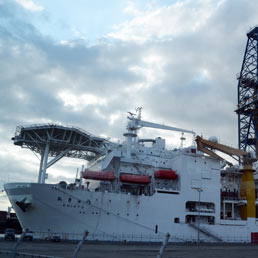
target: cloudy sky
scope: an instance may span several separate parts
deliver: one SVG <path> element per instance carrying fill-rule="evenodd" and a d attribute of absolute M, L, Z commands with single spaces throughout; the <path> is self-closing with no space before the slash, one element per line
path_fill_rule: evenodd
<path fill-rule="evenodd" d="M 39 158 L 28 150 L 14 146 L 10 138 L 14 136 L 16 126 L 38 123 L 59 123 L 80 127 L 98 136 L 105 136 L 122 141 L 127 111 L 132 111 L 139 106 L 143 107 L 143 119 L 192 130 L 207 137 L 215 135 L 224 143 L 237 146 L 237 117 L 234 112 L 237 102 L 237 84 L 236 75 L 240 70 L 247 38 L 246 33 L 249 29 L 257 24 L 258 1 L 248 0 L 131 0 L 98 0 L 94 1 L 86 0 L 0 0 L 0 190 L 5 182 L 22 181 L 36 182 L 39 164 Z M 81 161 L 65 159 L 49 169 L 49 182 L 58 182 L 61 178 L 71 182 L 76 173 L 76 168 L 85 163 Z M 169 138 L 169 147 L 178 144 L 180 135 L 145 129 L 142 134 L 149 136 L 165 136 Z M 3 192 L 0 196 L 0 209 L 7 209 L 7 203 Z M 187 138 L 187 144 L 191 144 L 191 139 Z"/>

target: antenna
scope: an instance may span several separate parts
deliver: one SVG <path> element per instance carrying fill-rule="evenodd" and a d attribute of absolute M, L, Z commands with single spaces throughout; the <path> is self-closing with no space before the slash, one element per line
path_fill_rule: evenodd
<path fill-rule="evenodd" d="M 141 114 L 143 107 L 138 107 L 134 110 L 136 110 L 136 113 L 138 113 L 138 117 L 137 117 L 140 121 L 141 119 Z"/>
<path fill-rule="evenodd" d="M 186 139 L 184 136 L 184 132 L 182 132 L 182 136 L 180 138 L 181 141 L 180 146 L 181 150 L 184 146 L 184 142 Z"/>

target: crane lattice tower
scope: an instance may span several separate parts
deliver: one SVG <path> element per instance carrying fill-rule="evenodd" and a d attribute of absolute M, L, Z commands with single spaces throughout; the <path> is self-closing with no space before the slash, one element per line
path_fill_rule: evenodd
<path fill-rule="evenodd" d="M 239 149 L 246 151 L 253 151 L 258 159 L 258 59 L 257 61 L 258 55 L 257 56 L 258 46 L 258 27 L 256 27 L 247 32 L 247 42 L 244 57 L 240 74 L 238 78 L 238 109 L 235 111 L 238 115 L 238 137 Z"/>

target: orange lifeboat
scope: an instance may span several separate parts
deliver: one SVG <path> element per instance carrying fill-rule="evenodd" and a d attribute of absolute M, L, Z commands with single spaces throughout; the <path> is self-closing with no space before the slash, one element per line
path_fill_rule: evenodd
<path fill-rule="evenodd" d="M 85 179 L 89 179 L 105 181 L 113 181 L 115 179 L 114 172 L 112 171 L 92 171 L 86 170 L 82 173 L 82 177 Z"/>
<path fill-rule="evenodd" d="M 163 179 L 176 180 L 178 178 L 178 174 L 175 171 L 171 170 L 159 170 L 154 172 L 154 177 L 157 179 Z"/>
<path fill-rule="evenodd" d="M 140 184 L 149 184 L 151 181 L 149 175 L 143 175 L 127 174 L 120 174 L 120 181 L 125 183 Z"/>

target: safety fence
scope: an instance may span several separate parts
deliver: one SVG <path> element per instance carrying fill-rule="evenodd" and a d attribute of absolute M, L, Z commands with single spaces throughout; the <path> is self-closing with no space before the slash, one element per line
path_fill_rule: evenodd
<path fill-rule="evenodd" d="M 163 242 L 164 238 L 166 234 L 165 233 L 149 234 L 134 234 L 136 233 L 128 234 L 118 234 L 96 233 L 90 233 L 87 237 L 87 241 L 95 241 L 118 242 L 146 242 L 153 243 L 157 242 L 158 243 Z M 50 232 L 52 233 L 46 232 L 34 232 L 34 238 L 42 240 L 67 240 L 78 241 L 82 239 L 83 234 L 75 233 L 58 233 Z M 196 243 L 198 240 L 196 234 L 190 235 L 183 235 L 171 234 L 169 242 L 180 243 Z M 251 243 L 251 238 L 247 236 L 241 236 L 237 235 L 233 237 L 231 236 L 229 237 L 225 236 L 221 237 L 221 243 Z M 211 239 L 201 235 L 199 240 L 202 242 L 207 242 L 214 243 L 218 242 L 214 239 Z"/>
<path fill-rule="evenodd" d="M 18 240 L 16 245 L 15 246 L 12 251 L 0 251 L 1 258 L 10 258 L 10 257 L 14 258 L 18 257 L 31 258 L 62 258 L 60 257 L 46 255 L 34 254 L 19 252 L 18 253 L 17 248 L 18 246 L 26 235 L 27 232 L 24 232 Z M 74 250 L 72 258 L 77 258 L 78 253 L 80 250 L 89 233 L 88 231 L 84 231 L 82 238 L 77 245 L 77 246 Z M 157 258 L 162 258 L 169 240 L 170 236 L 170 235 L 168 232 L 163 239 L 162 244 L 159 251 Z"/>

